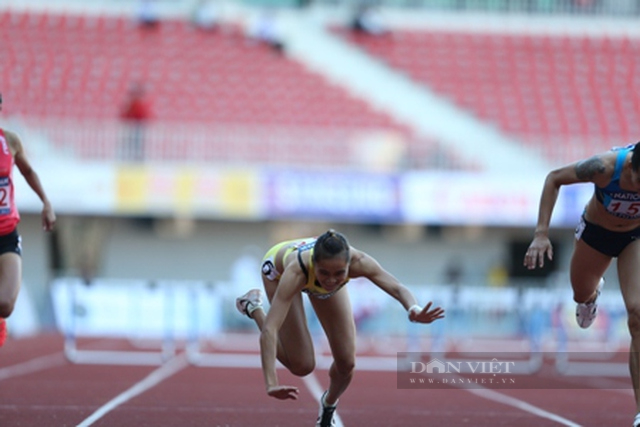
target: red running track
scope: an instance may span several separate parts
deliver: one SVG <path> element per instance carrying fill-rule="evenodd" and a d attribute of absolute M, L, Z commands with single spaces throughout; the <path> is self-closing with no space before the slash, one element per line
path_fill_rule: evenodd
<path fill-rule="evenodd" d="M 252 367 L 233 368 L 223 364 L 219 367 L 190 366 L 182 353 L 161 366 L 132 366 L 72 364 L 64 358 L 62 337 L 55 335 L 44 335 L 26 339 L 10 339 L 0 351 L 0 426 L 49 427 L 77 426 L 152 427 L 273 426 L 285 427 L 314 426 L 317 410 L 317 394 L 327 383 L 327 370 L 319 369 L 305 380 L 280 371 L 281 383 L 295 384 L 301 389 L 298 401 L 277 401 L 265 395 L 258 353 L 245 349 L 228 357 L 232 361 L 248 354 L 256 359 Z M 414 390 L 398 389 L 396 372 L 359 369 L 356 373 L 353 383 L 341 400 L 338 413 L 343 426 L 490 426 L 630 426 L 634 413 L 633 396 L 630 389 L 616 385 L 615 380 L 603 384 L 614 384 L 614 389 L 595 388 L 587 389 L 577 382 L 573 390 L 567 382 L 557 389 L 559 378 L 542 378 L 540 388 L 511 390 L 463 389 Z M 92 346 L 104 346 L 105 342 L 95 341 Z"/>

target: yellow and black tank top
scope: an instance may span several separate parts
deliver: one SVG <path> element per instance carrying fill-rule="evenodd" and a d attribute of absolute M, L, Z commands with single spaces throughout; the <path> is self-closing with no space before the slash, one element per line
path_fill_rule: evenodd
<path fill-rule="evenodd" d="M 262 274 L 270 280 L 279 280 L 282 273 L 275 268 L 275 257 L 281 248 L 286 247 L 283 256 L 284 261 L 290 253 L 297 251 L 297 259 L 300 266 L 306 277 L 306 283 L 302 291 L 316 298 L 325 299 L 333 295 L 348 283 L 348 279 L 341 285 L 330 292 L 324 289 L 317 281 L 313 261 L 313 252 L 317 237 L 306 238 L 281 242 L 274 246 L 266 253 L 262 263 Z M 305 266 L 302 257 L 302 253 L 309 251 L 309 264 Z"/>

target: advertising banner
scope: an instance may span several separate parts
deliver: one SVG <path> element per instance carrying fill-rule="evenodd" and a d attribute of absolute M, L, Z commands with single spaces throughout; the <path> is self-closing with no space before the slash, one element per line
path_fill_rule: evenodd
<path fill-rule="evenodd" d="M 56 212 L 60 214 L 107 214 L 113 212 L 115 191 L 114 190 L 115 175 L 113 167 L 107 164 L 87 162 L 79 163 L 69 163 L 39 162 L 33 166 L 38 174 L 48 197 L 51 201 Z M 22 213 L 40 213 L 42 209 L 42 203 L 16 168 L 14 169 L 15 197 L 18 208 Z"/>
<path fill-rule="evenodd" d="M 266 204 L 269 217 L 275 218 L 286 217 L 309 218 L 318 218 L 345 221 L 396 222 L 401 218 L 399 207 L 398 178 L 394 175 L 368 173 L 315 171 L 301 170 L 297 171 L 270 171 L 265 175 L 266 189 Z"/>
<path fill-rule="evenodd" d="M 399 174 L 321 170 L 285 170 L 233 167 L 206 167 L 199 165 L 150 165 L 89 163 L 46 163 L 36 166 L 43 185 L 57 212 L 72 214 L 185 216 L 194 218 L 256 220 L 269 219 L 327 220 L 348 222 L 436 224 L 441 225 L 534 226 L 537 220 L 538 206 L 545 176 L 515 176 L 453 171 L 424 171 Z M 562 187 L 552 217 L 552 226 L 574 227 L 586 203 L 593 193 L 593 184 L 576 184 Z M 21 212 L 39 213 L 43 205 L 17 171 L 14 175 L 16 186 L 16 201 Z"/>
<path fill-rule="evenodd" d="M 130 167 L 122 166 L 117 170 L 117 211 L 121 213 L 146 214 L 174 214 L 200 217 L 257 219 L 261 215 L 258 174 L 252 170 L 219 168 L 211 169 L 192 167 L 161 166 L 147 167 Z"/>
<path fill-rule="evenodd" d="M 462 172 L 411 172 L 404 175 L 401 184 L 401 209 L 407 222 L 452 225 L 534 226 L 537 220 L 539 202 L 545 176 L 535 176 L 491 175 Z M 574 226 L 593 188 L 585 184 L 562 188 L 552 219 L 552 226 Z"/>

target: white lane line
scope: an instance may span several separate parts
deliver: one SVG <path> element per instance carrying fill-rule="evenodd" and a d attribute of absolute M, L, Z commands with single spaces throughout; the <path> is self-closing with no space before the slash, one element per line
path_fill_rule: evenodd
<path fill-rule="evenodd" d="M 568 427 L 581 427 L 579 424 L 564 418 L 556 414 L 549 412 L 519 399 L 505 395 L 489 389 L 482 388 L 480 389 L 464 389 L 467 391 L 483 398 L 514 407 L 537 416 L 551 420 Z"/>
<path fill-rule="evenodd" d="M 24 375 L 57 366 L 65 365 L 67 362 L 62 352 L 58 352 L 53 354 L 43 356 L 24 362 L 14 365 L 2 368 L 0 368 L 0 381 L 13 377 Z"/>
<path fill-rule="evenodd" d="M 501 394 L 489 389 L 464 389 L 486 399 L 491 400 L 517 408 L 543 418 L 549 419 L 563 425 L 570 427 L 581 427 L 580 424 L 575 423 L 556 414 L 546 411 L 531 404 L 509 396 Z M 254 355 L 228 354 L 200 354 L 200 359 L 194 364 L 198 366 L 223 367 L 260 367 L 259 361 Z M 358 358 L 358 366 L 360 370 L 381 371 L 397 371 L 397 358 L 371 357 L 364 356 Z M 324 390 L 313 373 L 302 379 L 306 386 L 318 402 Z M 318 357 L 318 367 L 328 368 L 328 357 Z M 361 363 L 362 359 L 368 362 L 366 367 L 362 368 Z M 339 425 L 344 426 L 338 416 Z"/>
<path fill-rule="evenodd" d="M 130 400 L 136 396 L 146 391 L 183 369 L 189 366 L 186 356 L 183 354 L 170 360 L 147 376 L 147 377 L 102 406 L 76 427 L 88 427 L 98 420 L 106 414 L 120 405 Z"/>
<path fill-rule="evenodd" d="M 314 373 L 312 373 L 302 378 L 307 388 L 318 403 L 319 405 L 321 397 L 324 392 L 323 388 Z M 341 419 L 337 411 L 334 413 L 334 418 L 336 422 L 336 427 L 344 427 L 344 424 Z"/>

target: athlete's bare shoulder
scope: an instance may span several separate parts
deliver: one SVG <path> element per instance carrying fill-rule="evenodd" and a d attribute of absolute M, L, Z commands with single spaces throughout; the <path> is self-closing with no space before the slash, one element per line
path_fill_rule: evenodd
<path fill-rule="evenodd" d="M 292 267 L 294 268 L 298 267 L 299 269 L 298 253 L 296 250 L 292 251 L 285 255 L 286 248 L 282 248 L 276 256 L 276 261 L 281 260 L 282 265 L 284 270 Z M 300 254 L 303 260 L 306 260 L 308 254 Z"/>
<path fill-rule="evenodd" d="M 364 252 L 352 247 L 350 249 L 350 261 L 349 265 L 350 277 L 358 277 L 367 276 L 378 264 L 376 260 L 369 255 Z"/>
<path fill-rule="evenodd" d="M 17 134 L 11 131 L 4 129 L 3 130 L 7 144 L 8 144 L 11 151 L 14 155 L 18 152 L 22 151 L 22 143 L 20 139 Z"/>
<path fill-rule="evenodd" d="M 574 166 L 575 173 L 579 180 L 586 182 L 592 182 L 602 186 L 607 185 L 614 173 L 617 155 L 615 152 L 605 152 L 607 153 L 598 154 L 583 160 L 576 162 Z"/>
<path fill-rule="evenodd" d="M 18 137 L 16 133 L 7 129 L 3 128 L 2 130 L 3 130 L 4 135 L 8 142 L 16 139 L 18 139 Z"/>

